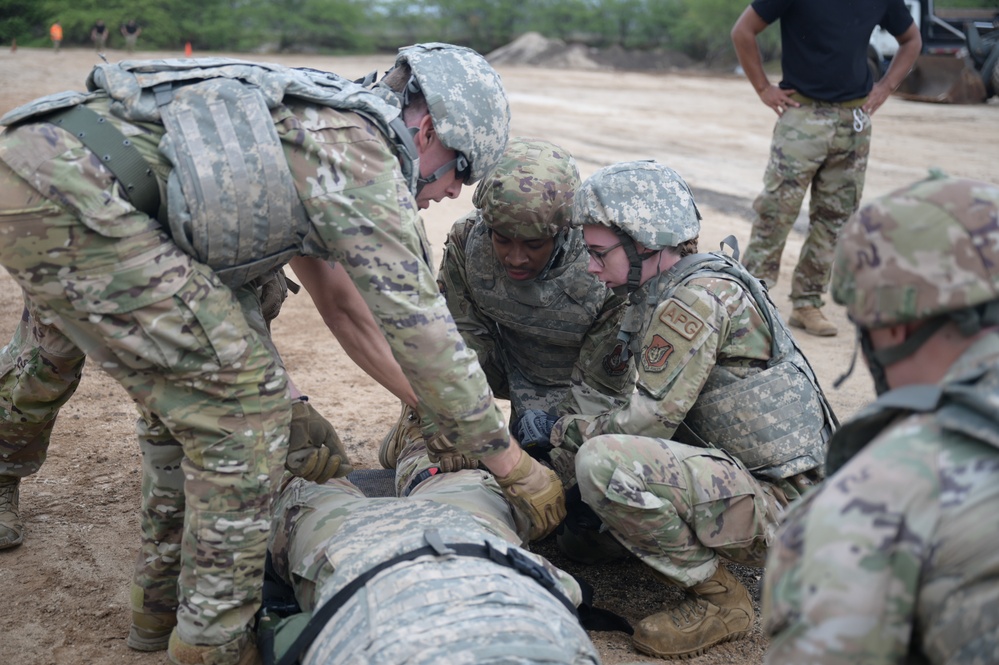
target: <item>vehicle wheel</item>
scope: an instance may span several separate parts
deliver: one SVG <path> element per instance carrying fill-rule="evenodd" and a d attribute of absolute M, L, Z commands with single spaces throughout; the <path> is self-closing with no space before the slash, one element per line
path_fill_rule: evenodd
<path fill-rule="evenodd" d="M 984 61 L 981 76 L 986 88 L 986 100 L 993 95 L 999 94 L 999 43 L 998 41 Z"/>

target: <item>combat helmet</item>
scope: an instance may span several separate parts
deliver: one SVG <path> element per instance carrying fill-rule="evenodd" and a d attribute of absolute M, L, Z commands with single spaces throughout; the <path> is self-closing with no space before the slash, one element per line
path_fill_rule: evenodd
<path fill-rule="evenodd" d="M 460 154 L 455 162 L 447 164 L 421 183 L 425 186 L 453 168 L 465 176 L 465 184 L 473 184 L 496 165 L 505 147 L 509 131 L 510 112 L 507 98 L 499 75 L 480 54 L 469 48 L 436 42 L 413 45 L 400 50 L 394 65 L 407 64 L 413 74 L 404 94 L 420 91 L 425 97 L 435 130 L 446 147 Z"/>
<path fill-rule="evenodd" d="M 656 251 L 674 247 L 699 236 L 701 216 L 688 186 L 681 176 L 672 169 L 653 160 L 644 160 L 614 164 L 598 170 L 583 182 L 574 200 L 573 225 L 602 225 L 610 227 L 622 240 L 631 239 L 623 244 L 631 263 L 628 285 L 629 291 L 637 288 L 642 258 L 634 244 Z"/>
<path fill-rule="evenodd" d="M 581 182 L 574 158 L 560 146 L 543 140 L 516 137 L 511 139 L 498 163 L 484 178 L 475 191 L 472 202 L 480 212 L 485 225 L 506 237 L 527 240 L 555 237 L 570 226 L 573 197 Z"/>
<path fill-rule="evenodd" d="M 861 208 L 845 225 L 837 242 L 831 291 L 835 302 L 845 306 L 849 317 L 861 332 L 861 342 L 878 384 L 877 371 L 912 354 L 947 321 L 954 321 L 964 335 L 972 335 L 987 326 L 999 324 L 999 187 L 985 182 L 950 177 L 938 172 L 930 177 L 877 199 Z M 870 350 L 865 330 L 918 321 L 928 321 L 900 345 L 876 351 Z"/>

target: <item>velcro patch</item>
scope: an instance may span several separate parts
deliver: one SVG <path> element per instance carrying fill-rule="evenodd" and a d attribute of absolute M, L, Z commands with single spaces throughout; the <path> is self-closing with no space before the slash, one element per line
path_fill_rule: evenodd
<path fill-rule="evenodd" d="M 625 345 L 619 342 L 610 353 L 604 356 L 602 363 L 604 371 L 611 376 L 619 376 L 624 374 L 628 369 L 628 362 L 629 356 Z"/>
<path fill-rule="evenodd" d="M 695 313 L 675 299 L 671 299 L 660 315 L 660 320 L 678 334 L 689 341 L 694 339 L 704 328 L 705 322 Z"/>
<path fill-rule="evenodd" d="M 642 358 L 642 364 L 644 369 L 649 372 L 662 372 L 668 367 L 668 360 L 674 349 L 673 345 L 660 335 L 654 334 L 649 344 L 643 349 Z"/>

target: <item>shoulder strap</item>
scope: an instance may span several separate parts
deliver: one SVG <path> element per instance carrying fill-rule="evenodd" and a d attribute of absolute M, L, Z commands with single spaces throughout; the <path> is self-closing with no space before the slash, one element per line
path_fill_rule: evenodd
<path fill-rule="evenodd" d="M 40 119 L 61 127 L 75 136 L 90 150 L 97 155 L 122 185 L 126 198 L 139 210 L 152 218 L 159 217 L 160 193 L 155 174 L 136 148 L 110 121 L 81 104 L 58 110 Z"/>
<path fill-rule="evenodd" d="M 513 569 L 537 582 L 556 597 L 575 617 L 580 618 L 576 608 L 559 589 L 557 583 L 546 569 L 512 546 L 505 552 L 498 550 L 487 541 L 483 544 L 457 544 L 445 545 L 436 530 L 428 530 L 425 535 L 428 545 L 396 556 L 369 569 L 346 585 L 313 613 L 307 624 L 281 658 L 277 661 L 277 665 L 293 665 L 299 662 L 301 657 L 333 616 L 352 596 L 370 580 L 381 572 L 398 564 L 424 556 L 458 556 L 482 558 Z"/>

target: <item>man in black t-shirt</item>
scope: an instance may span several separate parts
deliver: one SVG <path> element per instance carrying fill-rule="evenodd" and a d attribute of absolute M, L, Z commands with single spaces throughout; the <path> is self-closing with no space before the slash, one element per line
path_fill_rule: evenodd
<path fill-rule="evenodd" d="M 807 191 L 811 189 L 808 233 L 794 272 L 790 295 L 793 309 L 788 323 L 813 335 L 835 336 L 837 328 L 820 311 L 830 278 L 832 256 L 841 227 L 858 207 L 861 199 L 871 139 L 871 117 L 908 73 L 921 49 L 920 33 L 903 0 L 753 0 L 732 28 L 731 37 L 741 65 L 761 100 L 778 114 L 763 189 L 753 206 L 757 216 L 742 260 L 747 270 L 771 287 L 777 282 L 783 249 Z M 874 27 L 879 25 L 899 40 L 899 49 L 885 75 L 875 83 L 867 64 L 867 46 Z M 779 18 L 782 47 L 782 78 L 778 86 L 771 83 L 765 73 L 755 37 Z"/>

